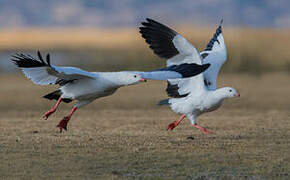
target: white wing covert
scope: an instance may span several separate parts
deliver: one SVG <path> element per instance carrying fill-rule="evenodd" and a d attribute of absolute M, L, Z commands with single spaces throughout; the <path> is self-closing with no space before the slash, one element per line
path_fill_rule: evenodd
<path fill-rule="evenodd" d="M 207 45 L 207 46 L 204 51 L 203 50 L 200 54 L 203 59 L 203 64 L 211 63 L 210 64 L 212 65 L 203 73 L 204 75 L 204 82 L 207 87 L 211 90 L 215 90 L 216 88 L 216 83 L 218 74 L 220 70 L 220 69 L 225 62 L 227 58 L 227 54 L 226 47 L 223 36 L 222 32 L 222 28 L 221 23 L 222 25 L 222 19 L 220 23 L 220 24 L 212 38 Z"/>

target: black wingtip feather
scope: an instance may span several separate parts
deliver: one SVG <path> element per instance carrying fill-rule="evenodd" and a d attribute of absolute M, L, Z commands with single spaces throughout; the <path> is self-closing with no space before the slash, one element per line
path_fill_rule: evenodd
<path fill-rule="evenodd" d="M 157 70 L 160 71 L 173 71 L 177 72 L 182 75 L 183 78 L 187 78 L 190 77 L 195 76 L 203 72 L 207 69 L 209 68 L 210 64 L 199 65 L 195 63 L 187 64 L 189 63 L 182 63 L 184 64 L 176 65 L 168 66 L 168 67 Z"/>
<path fill-rule="evenodd" d="M 222 32 L 222 27 L 223 19 L 221 19 L 220 23 L 217 29 L 216 30 L 215 34 L 213 36 L 209 42 L 204 50 L 205 51 L 211 51 L 213 47 L 214 43 L 215 42 L 216 42 L 220 43 L 217 38 Z"/>
<path fill-rule="evenodd" d="M 50 54 L 48 53 L 46 57 L 46 59 L 48 66 L 50 66 L 51 68 L 50 59 Z"/>
<path fill-rule="evenodd" d="M 219 26 L 222 26 L 223 23 L 223 19 L 221 19 Z"/>
<path fill-rule="evenodd" d="M 152 19 L 148 18 L 147 17 L 145 22 L 141 22 L 142 27 L 139 27 L 139 31 L 144 39 L 145 39 L 146 43 L 148 43 L 150 48 L 154 51 L 155 54 L 162 58 L 166 58 L 168 59 L 178 54 L 179 53 L 177 49 L 175 47 L 172 41 L 173 39 L 178 33 L 173 30 L 170 28 Z"/>
<path fill-rule="evenodd" d="M 182 74 L 183 78 L 185 78 L 195 76 L 203 72 L 207 69 L 209 68 L 210 64 L 199 65 L 194 63 L 192 64 L 182 64 L 177 67 L 179 67 L 176 72 L 180 72 L 178 73 Z"/>
<path fill-rule="evenodd" d="M 45 63 L 39 50 L 38 49 L 37 54 L 41 62 Z"/>
<path fill-rule="evenodd" d="M 28 54 L 16 53 L 16 54 L 11 56 L 11 59 L 18 67 L 23 68 L 30 68 L 39 67 L 50 66 L 50 61 L 46 63 L 44 61 L 40 52 L 39 51 L 37 52 L 39 59 L 40 60 L 38 60 L 30 55 Z"/>

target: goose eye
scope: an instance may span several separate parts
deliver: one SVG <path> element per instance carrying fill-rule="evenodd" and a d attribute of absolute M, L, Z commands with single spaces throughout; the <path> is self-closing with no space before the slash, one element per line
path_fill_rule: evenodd
<path fill-rule="evenodd" d="M 137 76 L 138 75 L 134 75 L 135 79 Z"/>
<path fill-rule="evenodd" d="M 232 92 L 232 90 L 229 90 L 229 92 Z"/>

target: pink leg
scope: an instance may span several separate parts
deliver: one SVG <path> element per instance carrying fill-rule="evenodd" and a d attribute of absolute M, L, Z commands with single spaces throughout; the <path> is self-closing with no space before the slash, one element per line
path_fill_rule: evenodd
<path fill-rule="evenodd" d="M 205 134 L 207 134 L 211 133 L 211 132 L 207 130 L 207 129 L 200 126 L 195 123 L 193 126 L 194 127 L 198 129 L 203 130 L 201 131 Z"/>
<path fill-rule="evenodd" d="M 186 116 L 183 114 L 180 118 L 179 120 L 175 121 L 172 123 L 168 125 L 168 129 L 166 130 L 173 130 L 176 126 L 180 125 L 179 124 Z"/>
<path fill-rule="evenodd" d="M 54 113 L 61 102 L 62 100 L 62 98 L 60 97 L 57 102 L 50 110 L 46 112 L 43 116 L 43 117 L 46 121 L 50 115 Z"/>
<path fill-rule="evenodd" d="M 73 107 L 69 115 L 64 117 L 59 123 L 57 127 L 59 127 L 61 133 L 62 131 L 62 129 L 67 130 L 67 125 L 69 121 L 71 118 L 71 117 L 73 114 L 77 109 L 77 107 Z"/>

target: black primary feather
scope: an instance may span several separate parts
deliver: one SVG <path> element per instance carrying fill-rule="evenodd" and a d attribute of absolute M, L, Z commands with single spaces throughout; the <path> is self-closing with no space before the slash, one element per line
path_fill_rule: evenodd
<path fill-rule="evenodd" d="M 218 28 L 217 28 L 215 33 L 212 38 L 209 42 L 204 50 L 205 51 L 211 51 L 215 42 L 218 42 L 220 45 L 220 43 L 217 38 L 222 32 L 222 27 L 223 19 L 222 19 Z"/>
<path fill-rule="evenodd" d="M 23 68 L 29 68 L 42 67 L 46 66 L 51 67 L 49 58 L 46 63 L 44 61 L 42 57 L 42 56 L 38 50 L 38 54 L 39 60 L 27 54 L 17 53 L 14 55 L 12 55 L 12 59 L 11 59 L 18 67 Z"/>
<path fill-rule="evenodd" d="M 185 97 L 189 95 L 189 93 L 185 94 L 181 94 L 178 92 L 179 88 L 178 85 L 172 85 L 168 80 L 167 82 L 167 86 L 166 91 L 168 96 L 170 97 L 177 98 L 181 98 Z"/>
<path fill-rule="evenodd" d="M 170 28 L 152 19 L 148 18 L 146 18 L 147 22 L 144 22 L 140 23 L 144 26 L 138 28 L 141 30 L 139 31 L 142 35 L 142 36 L 149 45 L 149 46 L 159 57 L 168 59 L 178 54 L 179 53 L 177 49 L 175 47 L 172 41 L 173 39 L 178 33 L 173 30 Z"/>
<path fill-rule="evenodd" d="M 41 62 L 44 63 L 45 63 L 40 52 L 41 51 L 37 51 L 38 56 Z"/>
<path fill-rule="evenodd" d="M 48 66 L 50 66 L 51 68 L 50 59 L 50 54 L 47 54 L 46 59 Z"/>
<path fill-rule="evenodd" d="M 47 66 L 47 64 L 41 61 L 39 61 L 36 59 L 28 55 L 25 55 L 21 53 L 16 53 L 18 54 L 12 55 L 12 60 L 18 67 L 23 68 L 27 68 L 42 67 Z"/>
<path fill-rule="evenodd" d="M 191 77 L 199 74 L 203 72 L 207 69 L 209 68 L 210 64 L 207 64 L 199 65 L 195 63 L 190 63 L 192 64 L 186 63 L 182 63 L 184 64 L 176 65 L 168 66 L 168 67 L 157 70 L 158 71 L 173 71 L 177 72 L 182 75 L 183 78 Z"/>
<path fill-rule="evenodd" d="M 23 68 L 30 68 L 45 67 L 49 67 L 53 69 L 53 68 L 51 65 L 50 58 L 50 54 L 47 54 L 46 57 L 46 63 L 43 58 L 43 57 L 39 51 L 37 51 L 37 53 L 39 60 L 38 60 L 30 55 L 28 54 L 17 53 L 14 55 L 12 55 L 12 60 L 18 67 Z M 56 82 L 50 84 L 57 84 L 61 86 L 64 86 L 65 84 L 74 82 L 77 79 L 67 80 L 59 78 L 56 81 Z"/>

